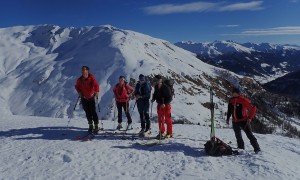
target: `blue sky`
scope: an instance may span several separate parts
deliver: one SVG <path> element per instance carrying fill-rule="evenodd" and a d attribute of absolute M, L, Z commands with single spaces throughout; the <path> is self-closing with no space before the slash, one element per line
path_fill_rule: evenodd
<path fill-rule="evenodd" d="M 167 40 L 173 43 L 180 41 L 185 41 L 190 40 L 198 42 L 208 42 L 216 40 L 232 40 L 238 42 L 254 42 L 258 43 L 262 42 L 300 44 L 300 0 L 263 0 L 259 1 L 231 0 L 208 0 L 204 1 L 190 0 L 9 0 L 1 2 L 0 11 L 0 28 L 21 25 L 55 24 L 64 27 L 75 26 L 73 27 L 90 26 L 95 26 L 109 24 L 119 28 L 136 31 L 155 37 Z"/>

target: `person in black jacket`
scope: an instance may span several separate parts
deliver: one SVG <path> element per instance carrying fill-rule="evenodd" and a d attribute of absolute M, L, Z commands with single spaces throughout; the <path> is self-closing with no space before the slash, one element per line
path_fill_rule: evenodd
<path fill-rule="evenodd" d="M 250 142 L 254 149 L 255 153 L 257 153 L 261 151 L 260 147 L 255 137 L 252 132 L 250 124 L 251 120 L 254 118 L 256 111 L 256 107 L 251 105 L 251 101 L 242 95 L 240 94 L 240 90 L 237 88 L 233 88 L 232 92 L 232 96 L 229 101 L 227 114 L 227 118 L 226 123 L 229 124 L 229 120 L 232 115 L 232 124 L 235 135 L 237 140 L 238 148 L 241 149 L 245 149 L 244 142 L 242 136 L 241 129 L 245 132 L 247 137 L 249 138 Z"/>
<path fill-rule="evenodd" d="M 158 105 L 157 106 L 158 122 L 160 131 L 158 135 L 157 134 L 157 138 L 168 138 L 172 137 L 172 128 L 171 109 L 172 93 L 170 88 L 166 85 L 163 83 L 162 78 L 160 75 L 156 75 L 155 77 L 156 81 L 156 85 L 155 85 L 153 97 L 151 101 L 152 102 L 156 101 Z M 167 134 L 165 134 L 165 130 L 164 121 L 166 121 L 167 127 Z"/>
<path fill-rule="evenodd" d="M 149 101 L 151 92 L 151 88 L 150 83 L 145 81 L 145 76 L 142 74 L 140 74 L 138 83 L 136 84 L 134 94 L 136 98 L 136 100 L 138 111 L 140 115 L 141 126 L 141 130 L 139 134 L 140 136 L 144 136 L 144 133 L 150 130 L 150 122 L 149 109 L 150 105 Z"/>

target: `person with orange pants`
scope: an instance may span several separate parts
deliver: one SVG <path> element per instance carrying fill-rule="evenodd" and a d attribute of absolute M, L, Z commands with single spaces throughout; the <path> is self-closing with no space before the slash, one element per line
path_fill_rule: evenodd
<path fill-rule="evenodd" d="M 168 86 L 163 83 L 162 78 L 160 75 L 156 75 L 155 78 L 156 81 L 154 89 L 154 93 L 151 102 L 153 103 L 155 100 L 157 103 L 157 109 L 158 119 L 159 129 L 160 131 L 158 135 L 157 134 L 157 139 L 160 139 L 169 138 L 173 136 L 172 128 L 171 109 L 172 94 L 171 90 Z M 166 120 L 167 128 L 167 134 L 165 134 L 165 128 L 164 123 Z"/>

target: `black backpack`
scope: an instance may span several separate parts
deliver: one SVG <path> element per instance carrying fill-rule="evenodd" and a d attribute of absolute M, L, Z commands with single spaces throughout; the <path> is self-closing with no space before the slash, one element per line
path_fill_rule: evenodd
<path fill-rule="evenodd" d="M 173 87 L 174 83 L 174 80 L 169 79 L 165 79 L 163 83 L 168 87 L 171 93 L 173 99 L 173 95 L 175 98 L 175 92 Z"/>
<path fill-rule="evenodd" d="M 217 156 L 230 155 L 237 154 L 238 152 L 233 150 L 230 146 L 222 141 L 218 138 L 217 137 L 213 137 L 213 138 L 205 143 L 204 148 L 205 146 L 205 151 L 208 155 L 213 156 Z"/>

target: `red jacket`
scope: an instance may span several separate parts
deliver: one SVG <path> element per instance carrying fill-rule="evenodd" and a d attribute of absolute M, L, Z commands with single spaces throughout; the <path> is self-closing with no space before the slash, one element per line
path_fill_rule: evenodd
<path fill-rule="evenodd" d="M 123 83 L 125 84 L 121 85 L 119 84 L 120 83 L 116 84 L 113 90 L 115 97 L 116 101 L 119 102 L 128 102 L 134 90 L 130 85 Z"/>
<path fill-rule="evenodd" d="M 90 72 L 88 76 L 86 79 L 82 76 L 79 78 L 78 78 L 76 83 L 75 88 L 77 92 L 82 94 L 83 97 L 81 98 L 89 99 L 93 98 L 95 94 L 95 92 L 100 92 L 100 88 L 98 83 L 95 78 Z"/>
<path fill-rule="evenodd" d="M 241 95 L 237 97 L 231 97 L 228 106 L 227 122 L 232 114 L 232 121 L 235 122 L 247 121 L 249 119 L 251 120 L 255 115 L 256 111 L 256 107 L 254 105 L 252 108 L 251 103 L 251 101 L 243 96 Z"/>

